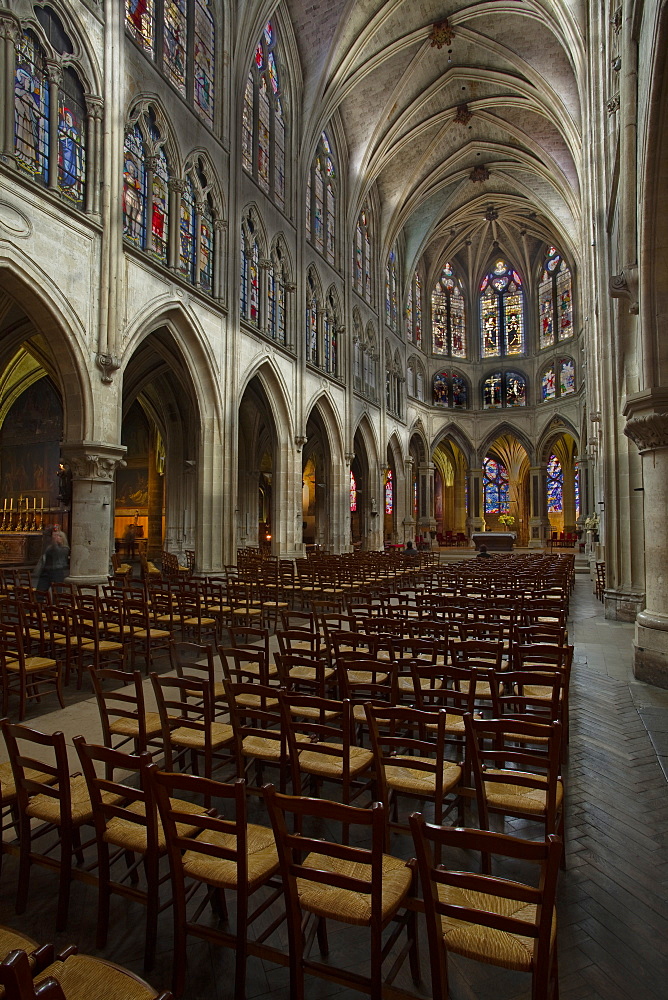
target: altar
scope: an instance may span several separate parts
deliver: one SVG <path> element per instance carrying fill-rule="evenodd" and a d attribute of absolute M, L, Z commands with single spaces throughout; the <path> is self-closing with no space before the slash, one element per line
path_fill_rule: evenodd
<path fill-rule="evenodd" d="M 471 537 L 476 549 L 479 550 L 481 545 L 485 545 L 488 551 L 511 551 L 517 536 L 515 532 L 474 532 Z"/>

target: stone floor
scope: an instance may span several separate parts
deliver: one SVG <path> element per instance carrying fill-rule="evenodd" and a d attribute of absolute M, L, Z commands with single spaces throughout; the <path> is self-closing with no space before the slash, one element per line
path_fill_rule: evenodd
<path fill-rule="evenodd" d="M 576 648 L 572 695 L 570 755 L 565 772 L 567 793 L 567 869 L 561 874 L 558 904 L 561 1000 L 659 1000 L 667 995 L 668 970 L 668 694 L 635 681 L 630 670 L 632 625 L 604 621 L 601 604 L 592 596 L 590 580 L 579 575 L 571 607 L 570 634 Z M 42 941 L 55 940 L 58 945 L 75 942 L 82 951 L 95 954 L 96 889 L 74 882 L 68 928 L 63 934 L 55 934 L 56 881 L 53 874 L 35 867 L 31 876 L 28 913 L 18 918 L 14 914 L 17 868 L 15 857 L 5 856 L 0 887 L 0 919 Z M 528 980 L 520 975 L 454 958 L 451 963 L 451 994 L 458 1000 L 514 1000 L 528 996 Z M 221 1000 L 232 996 L 232 953 L 195 941 L 190 947 L 186 1000 Z M 30 711 L 27 722 L 46 731 L 63 730 L 69 742 L 79 732 L 92 741 L 101 739 L 97 708 L 88 692 L 77 697 L 68 691 L 66 711 L 49 711 L 49 701 Z M 140 907 L 117 898 L 112 903 L 112 931 L 103 955 L 142 973 L 143 912 Z M 247 997 L 290 997 L 288 970 L 253 958 L 249 962 Z M 367 960 L 364 934 L 332 930 L 330 959 L 362 972 Z M 158 962 L 147 978 L 157 986 L 169 986 L 171 958 L 171 917 L 168 911 L 160 918 Z M 353 996 L 330 982 L 308 980 L 307 998 Z M 422 957 L 424 982 L 417 995 L 430 996 L 425 940 Z M 398 838 L 395 853 L 410 854 L 410 846 Z M 401 984 L 411 986 L 407 973 Z"/>

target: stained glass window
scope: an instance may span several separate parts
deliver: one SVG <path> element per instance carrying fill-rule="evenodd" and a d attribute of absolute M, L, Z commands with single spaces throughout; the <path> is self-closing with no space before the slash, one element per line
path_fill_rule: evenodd
<path fill-rule="evenodd" d="M 414 309 L 415 319 L 414 332 L 415 330 L 415 342 L 418 347 L 421 347 L 422 335 L 422 288 L 420 274 L 416 271 L 414 275 L 413 286 Z"/>
<path fill-rule="evenodd" d="M 385 484 L 385 514 L 392 514 L 393 510 L 393 481 L 392 470 L 388 468 Z"/>
<path fill-rule="evenodd" d="M 371 304 L 371 274 L 372 270 L 371 257 L 371 241 L 368 229 L 364 238 L 365 253 L 364 276 L 364 296 L 367 302 Z"/>
<path fill-rule="evenodd" d="M 179 272 L 191 281 L 194 272 L 196 255 L 196 218 L 194 189 L 192 180 L 187 178 L 181 200 L 179 227 L 180 248 L 179 259 Z"/>
<path fill-rule="evenodd" d="M 214 237 L 213 214 L 208 198 L 203 205 L 200 217 L 200 257 L 199 274 L 200 288 L 209 293 L 213 292 Z"/>
<path fill-rule="evenodd" d="M 154 0 L 126 0 L 126 26 L 135 40 L 143 48 L 149 53 L 153 53 L 154 45 L 155 19 Z"/>
<path fill-rule="evenodd" d="M 413 314 L 413 290 L 411 286 L 408 293 L 405 312 L 406 314 L 406 336 L 408 341 L 412 342 L 414 339 Z"/>
<path fill-rule="evenodd" d="M 186 93 L 186 60 L 187 26 L 186 0 L 165 0 L 164 6 L 163 63 L 166 75 L 170 81 L 184 97 Z"/>
<path fill-rule="evenodd" d="M 196 0 L 195 6 L 194 29 L 194 99 L 195 107 L 201 117 L 212 127 L 214 122 L 215 36 L 214 20 L 211 11 L 211 0 Z"/>
<path fill-rule="evenodd" d="M 212 128 L 214 121 L 215 33 L 215 24 L 212 12 L 212 0 L 125 0 L 126 28 L 131 36 L 148 56 L 155 58 L 158 66 L 181 95 L 191 100 L 198 116 Z M 162 40 L 156 37 L 156 24 L 162 28 Z"/>
<path fill-rule="evenodd" d="M 336 201 L 333 186 L 330 180 L 327 186 L 327 215 L 326 222 L 327 244 L 327 258 L 333 265 L 335 261 L 335 219 Z"/>
<path fill-rule="evenodd" d="M 569 394 L 575 391 L 576 387 L 575 382 L 575 368 L 573 360 L 569 358 L 560 359 L 560 391 L 561 395 Z"/>
<path fill-rule="evenodd" d="M 350 476 L 350 509 L 351 513 L 355 513 L 357 510 L 357 486 L 354 474 L 351 469 Z"/>
<path fill-rule="evenodd" d="M 521 277 L 508 262 L 502 258 L 496 258 L 491 270 L 483 279 L 480 286 L 480 312 L 482 357 L 488 357 L 524 354 L 524 296 Z"/>
<path fill-rule="evenodd" d="M 548 463 L 547 470 L 547 480 L 546 484 L 547 492 L 547 501 L 548 513 L 559 513 L 563 512 L 563 470 L 561 464 L 555 455 L 552 455 Z"/>
<path fill-rule="evenodd" d="M 457 373 L 443 370 L 435 375 L 433 381 L 433 401 L 434 405 L 451 408 L 466 409 L 468 404 L 468 388 L 465 379 Z"/>
<path fill-rule="evenodd" d="M 18 44 L 14 99 L 14 149 L 16 166 L 47 185 L 49 178 L 49 134 L 50 94 L 45 55 L 32 31 L 26 30 L 22 35 Z"/>
<path fill-rule="evenodd" d="M 323 229 L 324 231 L 324 207 L 323 203 L 324 185 L 323 174 L 320 159 L 316 157 L 316 163 L 314 185 L 315 194 L 314 213 L 314 234 L 316 248 L 322 253 L 324 242 Z"/>
<path fill-rule="evenodd" d="M 581 507 L 580 506 L 580 471 L 579 466 L 576 466 L 574 474 L 574 484 L 575 506 L 575 515 L 577 521 L 580 516 Z"/>
<path fill-rule="evenodd" d="M 62 89 L 59 95 L 58 122 L 58 187 L 63 196 L 78 207 L 83 206 L 86 166 L 85 147 L 84 143 L 86 112 L 84 90 L 72 69 L 65 68 L 63 72 Z"/>
<path fill-rule="evenodd" d="M 163 149 L 160 149 L 154 159 L 155 163 L 152 180 L 152 206 L 151 229 L 151 253 L 163 263 L 167 263 L 168 219 L 168 196 L 169 174 L 166 156 Z"/>
<path fill-rule="evenodd" d="M 144 144 L 142 134 L 137 125 L 126 135 L 124 155 L 124 186 L 123 190 L 124 236 L 134 244 L 142 249 L 145 245 L 145 229 L 146 178 Z"/>
<path fill-rule="evenodd" d="M 245 88 L 242 128 L 242 167 L 256 179 L 260 187 L 283 208 L 285 201 L 285 162 L 286 123 L 282 92 L 280 63 L 276 52 L 277 36 L 275 25 L 267 21 L 257 45 Z"/>
<path fill-rule="evenodd" d="M 465 304 L 460 281 L 456 276 L 452 264 L 448 262 L 444 266 L 439 280 L 433 289 L 431 298 L 432 308 L 432 349 L 434 354 L 464 358 L 466 354 L 466 337 Z"/>
<path fill-rule="evenodd" d="M 500 514 L 509 512 L 509 479 L 506 467 L 499 461 L 488 455 L 483 462 L 483 480 L 484 510 L 485 514 Z"/>
<path fill-rule="evenodd" d="M 556 386 L 554 366 L 552 365 L 543 372 L 541 381 L 542 401 L 553 399 L 556 397 Z"/>
<path fill-rule="evenodd" d="M 306 231 L 308 239 L 312 241 L 319 253 L 326 257 L 331 263 L 335 263 L 336 245 L 336 171 L 332 148 L 326 133 L 322 132 L 311 166 L 307 183 L 306 206 Z M 362 295 L 361 282 L 356 290 Z"/>
<path fill-rule="evenodd" d="M 268 274 L 268 288 L 269 336 L 281 343 L 286 343 L 286 317 L 285 284 L 286 278 L 282 250 L 278 243 L 273 250 L 271 258 L 272 264 Z"/>
<path fill-rule="evenodd" d="M 306 305 L 306 358 L 312 364 L 317 365 L 318 359 L 318 299 L 316 283 L 312 273 L 310 271 L 307 276 Z"/>
<path fill-rule="evenodd" d="M 242 222 L 241 241 L 241 283 L 240 294 L 241 316 L 256 326 L 260 326 L 260 272 L 259 268 L 260 250 L 256 226 L 252 214 L 248 213 Z"/>
<path fill-rule="evenodd" d="M 487 409 L 516 406 L 525 406 L 527 401 L 526 392 L 526 380 L 524 376 L 516 372 L 495 372 L 487 377 L 483 382 L 482 388 L 483 408 Z"/>
<path fill-rule="evenodd" d="M 540 341 L 540 348 L 552 346 L 555 342 L 557 328 L 559 341 L 573 336 L 572 289 L 572 281 L 570 271 L 557 248 L 551 245 L 547 251 L 539 284 L 539 304 L 541 324 Z"/>

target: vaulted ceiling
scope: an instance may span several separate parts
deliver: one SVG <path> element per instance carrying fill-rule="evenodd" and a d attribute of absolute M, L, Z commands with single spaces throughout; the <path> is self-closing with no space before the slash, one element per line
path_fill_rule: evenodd
<path fill-rule="evenodd" d="M 434 276 L 447 258 L 458 257 L 473 273 L 484 265 L 493 248 L 512 254 L 519 266 L 527 266 L 544 242 L 557 242 L 573 259 L 580 243 L 583 141 L 586 6 L 582 0 L 484 0 L 465 4 L 446 0 L 287 0 L 299 51 L 303 76 L 305 156 L 336 112 L 347 144 L 350 227 L 374 185 L 380 207 L 377 237 L 382 253 L 403 233 L 407 274 L 421 256 Z M 434 38 L 434 25 L 441 25 L 440 37 Z"/>

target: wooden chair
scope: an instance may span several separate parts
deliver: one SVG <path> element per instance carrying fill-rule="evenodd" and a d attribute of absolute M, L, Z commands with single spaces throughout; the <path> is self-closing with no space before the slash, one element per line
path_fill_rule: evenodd
<path fill-rule="evenodd" d="M 19 721 L 22 721 L 25 715 L 27 700 L 32 699 L 39 701 L 46 688 L 55 689 L 61 708 L 65 707 L 62 691 L 62 670 L 61 663 L 53 657 L 27 656 L 24 647 L 23 631 L 20 625 L 0 624 L 0 661 L 3 689 L 3 716 L 8 716 L 9 700 L 12 695 L 17 695 L 19 700 Z"/>
<path fill-rule="evenodd" d="M 136 1000 L 173 1000 L 172 994 L 167 991 L 158 992 L 134 974 L 116 964 L 90 956 L 78 954 L 76 948 L 70 946 L 57 956 L 33 978 L 29 957 L 25 951 L 12 951 L 0 965 L 0 984 L 4 989 L 5 1000 L 109 1000 L 113 997 Z"/>
<path fill-rule="evenodd" d="M 72 623 L 72 629 L 78 640 L 77 677 L 77 689 L 81 688 L 82 684 L 84 665 L 96 670 L 110 661 L 121 661 L 121 669 L 125 669 L 126 647 L 123 634 L 117 639 L 118 633 L 112 638 L 105 635 L 106 623 L 100 619 L 98 601 L 91 605 L 69 610 L 68 614 Z M 110 621 L 110 627 L 114 627 L 115 623 Z"/>
<path fill-rule="evenodd" d="M 146 712 L 142 679 L 139 671 L 130 672 L 110 666 L 97 669 L 90 668 L 90 674 L 100 714 L 104 745 L 109 749 L 120 750 L 132 741 L 135 755 L 147 751 L 155 753 L 162 751 L 162 728 L 159 713 Z"/>
<path fill-rule="evenodd" d="M 386 808 L 387 836 L 386 849 L 389 849 L 389 834 L 391 829 L 408 833 L 408 823 L 399 821 L 398 796 L 406 796 L 433 803 L 434 821 L 440 825 L 451 808 L 457 804 L 457 790 L 462 778 L 462 767 L 446 760 L 447 714 L 445 710 L 434 712 L 399 706 L 383 706 L 369 702 L 364 706 L 373 750 L 377 795 Z M 455 797 L 446 808 L 446 798 L 452 793 Z"/>
<path fill-rule="evenodd" d="M 185 989 L 187 937 L 191 935 L 235 950 L 234 998 L 244 998 L 247 956 L 252 951 L 248 939 L 249 927 L 282 892 L 278 889 L 249 913 L 250 898 L 262 887 L 269 884 L 280 866 L 272 830 L 246 821 L 245 781 L 241 780 L 226 784 L 188 775 L 161 772 L 151 765 L 149 780 L 157 801 L 169 857 L 174 899 L 173 992 L 179 998 Z M 236 893 L 236 934 L 210 923 L 199 923 L 197 919 L 203 908 L 200 904 L 194 917 L 188 917 L 186 879 L 207 887 L 207 899 L 219 905 L 225 915 L 224 894 L 226 890 Z M 228 818 L 210 809 L 210 801 L 226 804 L 232 815 Z M 184 823 L 196 827 L 195 838 L 183 836 Z M 262 935 L 262 940 L 284 919 L 282 913 Z M 197 805 L 196 814 L 185 806 Z M 189 802 L 178 796 L 188 796 Z"/>
<path fill-rule="evenodd" d="M 235 740 L 234 744 L 238 778 L 248 779 L 248 771 L 254 762 L 257 776 L 256 786 L 262 786 L 263 764 L 269 764 L 279 767 L 279 779 L 281 790 L 285 790 L 289 762 L 286 735 L 283 729 L 277 689 L 256 683 L 243 683 L 225 682 L 226 696 Z"/>
<path fill-rule="evenodd" d="M 385 830 L 384 810 L 381 803 L 374 803 L 371 809 L 361 809 L 328 801 L 278 794 L 272 786 L 265 786 L 265 797 L 277 845 L 287 912 L 290 959 L 290 995 L 297 1000 L 305 1000 L 305 974 L 319 976 L 342 986 L 361 991 L 378 1000 L 384 995 L 383 963 L 406 926 L 408 934 L 407 947 L 414 981 L 420 982 L 414 913 L 403 908 L 414 890 L 413 864 L 383 853 Z M 310 945 L 317 931 L 321 952 L 327 953 L 326 920 L 330 920 L 370 929 L 370 975 L 364 976 L 357 972 L 316 961 L 309 954 Z M 371 834 L 371 848 L 354 847 L 309 836 L 305 831 L 305 823 L 311 820 L 323 824 L 337 823 L 343 827 L 342 839 L 348 840 L 351 827 Z M 393 920 L 398 922 L 388 939 L 383 942 L 383 933 Z M 388 978 L 390 982 L 400 963 L 397 959 Z M 294 818 L 296 830 L 293 834 L 287 817 Z M 311 933 L 303 924 L 303 919 L 311 922 Z"/>
<path fill-rule="evenodd" d="M 82 864 L 83 858 L 80 830 L 83 825 L 93 825 L 93 811 L 84 777 L 80 774 L 70 775 L 65 737 L 62 732 L 47 735 L 24 726 L 11 724 L 4 720 L 2 728 L 14 775 L 19 816 L 19 874 L 16 905 L 17 914 L 24 913 L 27 903 L 31 865 L 36 863 L 59 871 L 59 889 L 56 928 L 63 931 L 67 922 L 71 880 L 73 876 L 92 881 L 92 877 L 72 869 L 73 854 Z M 46 835 L 51 841 L 43 854 L 34 845 Z M 59 859 L 50 856 L 55 845 L 59 845 Z M 54 831 L 57 839 L 53 844 Z M 31 777 L 38 772 L 38 778 Z"/>
<path fill-rule="evenodd" d="M 172 771 L 177 761 L 182 766 L 189 754 L 192 768 L 197 773 L 199 756 L 203 759 L 204 775 L 211 778 L 215 763 L 218 767 L 230 762 L 234 735 L 230 725 L 215 721 L 212 693 L 207 682 L 193 677 L 161 676 L 150 674 L 161 719 L 166 771 Z"/>
<path fill-rule="evenodd" d="M 146 770 L 151 761 L 149 753 L 133 755 L 103 747 L 88 744 L 82 736 L 76 736 L 73 741 L 79 756 L 93 809 L 93 819 L 96 833 L 98 860 L 98 904 L 96 948 L 104 948 L 108 937 L 111 895 L 116 894 L 146 907 L 146 923 L 144 965 L 148 970 L 154 965 L 160 897 L 159 861 L 166 851 L 164 832 L 158 821 L 156 807 L 146 783 Z M 191 836 L 197 831 L 191 826 L 182 829 L 183 836 Z M 144 870 L 144 885 L 140 884 L 139 873 Z M 112 874 L 119 866 L 121 870 L 115 879 Z M 192 804 L 185 803 L 184 812 Z M 103 769 L 106 776 L 97 773 Z"/>
<path fill-rule="evenodd" d="M 18 798 L 11 760 L 0 763 L 0 874 L 2 870 L 2 861 L 3 855 L 7 849 L 4 838 L 4 833 L 12 828 L 18 840 L 20 832 L 20 819 L 18 805 Z M 56 780 L 55 775 L 32 769 L 26 772 L 28 777 L 33 781 L 48 784 L 54 784 Z M 4 954 L 17 947 L 26 947 L 25 945 L 13 944 L 5 948 Z"/>
<path fill-rule="evenodd" d="M 300 629 L 291 629 L 289 630 L 278 630 L 276 633 L 280 654 L 285 655 L 292 654 L 318 656 L 321 654 L 321 638 L 320 633 L 316 631 L 308 633 Z"/>
<path fill-rule="evenodd" d="M 129 597 L 125 601 L 126 619 L 130 626 L 131 662 L 133 669 L 138 654 L 144 658 L 145 666 L 145 672 L 149 673 L 155 653 L 160 650 L 167 651 L 172 637 L 168 629 L 158 627 L 146 600 Z"/>
<path fill-rule="evenodd" d="M 324 781 L 333 781 L 341 786 L 343 803 L 349 803 L 368 787 L 368 782 L 362 780 L 374 761 L 372 752 L 355 744 L 354 723 L 351 702 L 287 692 L 280 692 L 280 697 L 283 725 L 287 737 L 293 790 L 301 790 L 302 775 L 308 776 L 312 783 L 319 785 Z M 362 785 L 353 791 L 354 783 L 361 781 Z"/>
<path fill-rule="evenodd" d="M 336 671 L 328 663 L 326 659 L 317 655 L 282 654 L 276 653 L 275 662 L 278 673 L 278 680 L 281 688 L 298 693 L 306 693 L 315 695 L 319 697 L 326 697 L 336 683 Z"/>
<path fill-rule="evenodd" d="M 213 706 L 217 715 L 226 710 L 226 697 L 224 681 L 216 679 L 215 673 L 214 650 L 212 644 L 202 644 L 184 641 L 178 641 L 171 639 L 169 645 L 170 664 L 173 671 L 179 677 L 191 676 L 207 682 L 213 699 Z"/>
<path fill-rule="evenodd" d="M 423 895 L 429 947 L 433 997 L 446 1000 L 450 997 L 448 978 L 448 954 L 459 954 L 473 960 L 532 974 L 532 1000 L 558 1000 L 558 974 L 555 901 L 561 846 L 558 836 L 549 835 L 546 842 L 531 842 L 491 832 L 447 827 L 426 823 L 421 814 L 413 814 L 410 819 Z M 517 881 L 513 870 L 517 863 L 532 865 L 537 872 L 536 886 Z M 513 874 L 507 877 L 492 877 L 484 872 L 490 870 L 492 857 L 511 861 Z M 461 870 L 462 860 L 472 851 L 481 852 L 483 874 Z M 443 850 L 457 851 L 457 871 L 451 871 L 438 862 Z"/>
<path fill-rule="evenodd" d="M 512 816 L 543 824 L 545 840 L 549 834 L 557 834 L 565 846 L 564 825 L 564 787 L 561 775 L 561 751 L 562 727 L 560 722 L 545 723 L 506 718 L 492 720 L 476 718 L 467 714 L 465 721 L 468 751 L 475 782 L 480 829 L 489 829 L 489 813 Z"/>
<path fill-rule="evenodd" d="M 194 581 L 180 583 L 175 592 L 179 611 L 180 631 L 184 641 L 191 641 L 200 645 L 206 642 L 215 642 L 219 632 L 218 618 L 209 612 L 204 591 L 200 585 Z"/>

